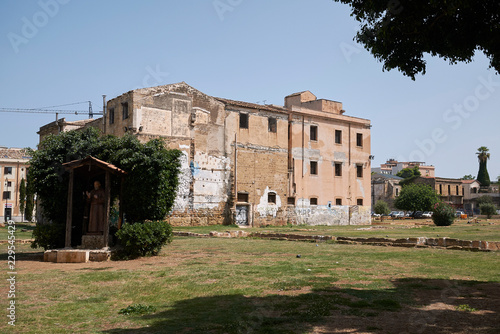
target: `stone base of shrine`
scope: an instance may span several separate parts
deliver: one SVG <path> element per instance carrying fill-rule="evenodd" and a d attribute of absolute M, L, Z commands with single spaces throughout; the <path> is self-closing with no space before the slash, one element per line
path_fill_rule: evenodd
<path fill-rule="evenodd" d="M 111 256 L 111 251 L 106 249 L 94 250 L 96 249 L 57 249 L 55 250 L 48 250 L 44 252 L 44 262 L 65 263 L 76 263 L 99 262 L 108 261 Z"/>

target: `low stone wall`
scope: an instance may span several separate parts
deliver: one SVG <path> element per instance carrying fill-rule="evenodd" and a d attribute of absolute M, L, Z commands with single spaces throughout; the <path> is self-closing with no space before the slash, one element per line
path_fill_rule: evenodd
<path fill-rule="evenodd" d="M 301 241 L 316 242 L 333 241 L 342 244 L 361 244 L 381 246 L 406 247 L 428 248 L 427 247 L 458 250 L 481 251 L 496 251 L 500 250 L 500 242 L 488 241 L 476 241 L 462 240 L 450 238 L 431 238 L 421 237 L 396 239 L 392 238 L 364 238 L 342 237 L 315 235 L 285 234 L 287 233 L 269 233 L 238 231 L 230 231 L 226 232 L 211 232 L 208 234 L 203 234 L 188 232 L 174 232 L 174 236 L 199 237 L 212 237 L 235 238 L 240 238 L 249 237 L 265 239 L 276 240 Z"/>

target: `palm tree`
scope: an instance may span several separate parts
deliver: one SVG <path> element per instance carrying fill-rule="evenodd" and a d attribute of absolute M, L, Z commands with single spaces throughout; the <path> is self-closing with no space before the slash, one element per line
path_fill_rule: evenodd
<path fill-rule="evenodd" d="M 481 146 L 476 153 L 478 155 L 479 165 L 479 169 L 477 177 L 477 180 L 480 182 L 481 186 L 488 187 L 490 184 L 490 180 L 489 175 L 487 169 L 487 161 L 490 157 L 490 153 L 488 153 L 489 149 L 485 146 Z"/>

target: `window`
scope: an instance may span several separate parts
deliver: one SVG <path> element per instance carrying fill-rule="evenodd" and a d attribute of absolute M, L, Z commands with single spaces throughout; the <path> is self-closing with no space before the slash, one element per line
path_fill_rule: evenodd
<path fill-rule="evenodd" d="M 272 117 L 268 118 L 268 132 L 276 133 L 277 131 L 277 122 L 276 118 Z"/>
<path fill-rule="evenodd" d="M 456 189 L 456 195 L 459 195 L 459 187 L 457 184 Z"/>
<path fill-rule="evenodd" d="M 452 186 L 448 185 L 448 196 L 452 195 L 451 194 L 451 187 Z"/>
<path fill-rule="evenodd" d="M 396 197 L 399 196 L 399 188 L 396 188 L 395 191 L 395 195 Z"/>
<path fill-rule="evenodd" d="M 362 206 L 363 204 L 363 199 L 357 199 L 357 204 L 358 206 Z"/>
<path fill-rule="evenodd" d="M 4 167 L 4 174 L 8 175 L 12 174 L 12 167 Z"/>
<path fill-rule="evenodd" d="M 310 140 L 313 141 L 317 141 L 318 139 L 318 127 L 316 126 L 311 125 L 310 128 Z"/>
<path fill-rule="evenodd" d="M 239 116 L 239 127 L 242 129 L 248 129 L 249 120 L 249 116 L 248 114 L 240 113 Z"/>
<path fill-rule="evenodd" d="M 295 205 L 295 197 L 288 197 L 287 200 L 287 204 L 290 205 Z"/>
<path fill-rule="evenodd" d="M 336 205 L 342 205 L 342 199 L 341 198 L 338 198 L 334 201 L 336 201 Z"/>
<path fill-rule="evenodd" d="M 357 133 L 356 138 L 356 144 L 358 147 L 362 147 L 363 145 L 363 135 L 361 133 Z"/>
<path fill-rule="evenodd" d="M 335 130 L 335 144 L 342 144 L 342 131 L 340 130 Z"/>
<path fill-rule="evenodd" d="M 317 175 L 318 173 L 318 165 L 317 161 L 311 161 L 310 164 L 310 174 L 313 175 Z"/>
<path fill-rule="evenodd" d="M 12 199 L 11 198 L 11 192 L 9 191 L 4 191 L 3 194 L 3 199 L 6 200 Z"/>
<path fill-rule="evenodd" d="M 465 192 L 463 186 L 462 188 L 462 195 L 463 197 Z"/>
<path fill-rule="evenodd" d="M 272 192 L 269 192 L 268 195 L 268 203 L 271 203 L 276 204 L 276 193 Z"/>
<path fill-rule="evenodd" d="M 318 203 L 318 199 L 316 198 L 310 198 L 310 205 L 317 205 Z"/>
<path fill-rule="evenodd" d="M 6 187 L 11 187 L 12 186 L 12 182 L 11 181 L 7 181 Z"/>
<path fill-rule="evenodd" d="M 114 108 L 110 108 L 108 112 L 109 122 L 110 126 L 112 124 L 114 124 L 115 117 Z"/>
<path fill-rule="evenodd" d="M 237 201 L 240 202 L 248 202 L 248 193 L 238 193 L 237 196 Z"/>
<path fill-rule="evenodd" d="M 128 119 L 129 117 L 128 103 L 122 103 L 122 112 L 123 120 Z"/>
<path fill-rule="evenodd" d="M 342 163 L 335 163 L 335 176 L 342 176 Z"/>
<path fill-rule="evenodd" d="M 440 183 L 439 188 L 439 193 L 442 194 L 442 186 Z"/>
<path fill-rule="evenodd" d="M 357 176 L 358 178 L 362 178 L 363 176 L 363 166 L 361 165 L 357 165 L 356 168 Z"/>

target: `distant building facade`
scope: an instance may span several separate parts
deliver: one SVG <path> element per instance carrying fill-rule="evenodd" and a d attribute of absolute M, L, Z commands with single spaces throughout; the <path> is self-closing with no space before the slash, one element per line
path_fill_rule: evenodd
<path fill-rule="evenodd" d="M 28 163 L 31 158 L 27 153 L 25 149 L 15 148 L 0 147 L 0 181 L 1 205 L 2 209 L 0 213 L 0 221 L 4 222 L 8 220 L 19 222 L 23 220 L 23 214 L 20 209 L 20 200 L 19 191 L 22 178 L 26 181 Z"/>
<path fill-rule="evenodd" d="M 437 193 L 441 198 L 441 200 L 445 202 L 458 209 L 462 209 L 464 204 L 464 188 L 462 184 L 463 180 L 459 179 L 446 178 L 436 177 L 420 177 L 415 180 L 415 183 L 420 184 L 426 184 L 431 186 Z"/>
<path fill-rule="evenodd" d="M 417 165 L 422 176 L 427 177 L 435 177 L 435 167 L 431 165 L 426 165 L 425 162 L 399 162 L 393 159 L 389 159 L 385 164 L 383 164 L 379 167 L 372 168 L 372 172 L 389 175 L 397 175 L 398 172 L 406 168 L 412 169 Z"/>
<path fill-rule="evenodd" d="M 377 173 L 372 173 L 371 177 L 372 197 L 371 203 L 373 207 L 377 201 L 381 200 L 387 203 L 390 208 L 393 209 L 395 208 L 394 203 L 395 198 L 400 194 L 402 186 L 398 183 L 404 179 L 400 177 L 394 175 Z"/>
<path fill-rule="evenodd" d="M 108 101 L 104 119 L 74 122 L 53 122 L 41 128 L 39 133 L 41 140 L 48 134 L 91 126 L 100 128 L 104 133 L 120 136 L 130 132 L 142 142 L 155 138 L 164 138 L 167 147 L 183 151 L 181 176 L 174 208 L 168 219 L 175 225 L 205 225 L 227 223 L 255 226 L 293 223 L 333 225 L 370 224 L 370 149 L 370 120 L 344 115 L 342 103 L 318 98 L 308 91 L 286 96 L 284 106 L 263 105 L 208 96 L 183 82 L 176 84 L 133 90 Z"/>

